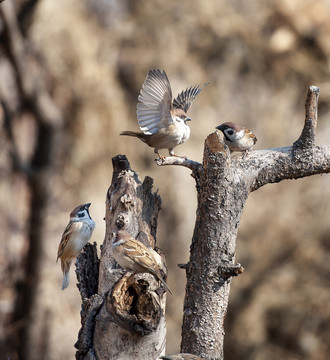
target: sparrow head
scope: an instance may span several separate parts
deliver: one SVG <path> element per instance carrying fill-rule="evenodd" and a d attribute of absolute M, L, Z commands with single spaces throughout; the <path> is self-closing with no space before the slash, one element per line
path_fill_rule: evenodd
<path fill-rule="evenodd" d="M 70 221 L 83 221 L 81 220 L 91 219 L 91 218 L 89 214 L 89 208 L 91 204 L 92 203 L 89 203 L 81 205 L 78 206 L 71 212 L 70 217 Z"/>
<path fill-rule="evenodd" d="M 257 141 L 256 136 L 248 129 L 231 122 L 226 122 L 216 127 L 216 129 L 222 131 L 224 136 L 224 142 L 227 144 L 231 151 L 244 151 L 245 153 L 252 148 Z"/>
<path fill-rule="evenodd" d="M 131 236 L 127 230 L 119 230 L 113 238 L 113 244 L 116 243 L 118 245 L 123 243 L 127 240 L 131 238 Z"/>
<path fill-rule="evenodd" d="M 224 135 L 230 138 L 231 137 L 242 130 L 242 127 L 234 123 L 230 122 L 226 122 L 222 124 L 215 128 L 223 132 Z"/>
<path fill-rule="evenodd" d="M 187 114 L 181 109 L 177 108 L 173 108 L 172 113 L 172 117 L 173 121 L 181 123 L 186 123 L 186 121 L 191 121 L 191 118 L 187 116 Z"/>

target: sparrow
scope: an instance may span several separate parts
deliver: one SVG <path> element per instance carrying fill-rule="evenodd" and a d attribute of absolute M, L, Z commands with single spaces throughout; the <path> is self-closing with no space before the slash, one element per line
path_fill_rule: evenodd
<path fill-rule="evenodd" d="M 155 69 L 149 71 L 143 85 L 138 97 L 137 112 L 137 118 L 139 126 L 142 132 L 124 131 L 119 135 L 124 135 L 136 137 L 154 149 L 159 158 L 165 158 L 159 154 L 159 149 L 168 149 L 171 156 L 178 156 L 174 154 L 174 148 L 188 140 L 190 135 L 190 129 L 186 122 L 192 119 L 186 115 L 193 101 L 208 83 L 206 83 L 202 86 L 198 86 L 190 87 L 183 91 L 172 101 L 172 92 L 169 80 L 164 70 Z"/>
<path fill-rule="evenodd" d="M 203 360 L 201 357 L 194 355 L 186 353 L 182 353 L 174 355 L 169 355 L 161 356 L 160 359 L 173 360 Z"/>
<path fill-rule="evenodd" d="M 58 249 L 57 259 L 56 263 L 60 258 L 61 262 L 61 266 L 63 274 L 62 291 L 69 286 L 69 272 L 72 261 L 76 258 L 90 239 L 95 227 L 95 222 L 90 216 L 89 212 L 90 202 L 76 207 L 70 214 L 70 220 L 62 236 Z"/>
<path fill-rule="evenodd" d="M 252 148 L 257 141 L 256 137 L 250 130 L 239 125 L 231 122 L 226 122 L 216 127 L 216 129 L 221 130 L 224 135 L 224 141 L 231 151 L 244 151 L 245 153 Z"/>
<path fill-rule="evenodd" d="M 127 270 L 130 270 L 135 273 L 151 273 L 157 280 L 161 281 L 165 288 L 172 294 L 171 291 L 162 277 L 160 269 L 162 269 L 162 259 L 158 253 L 132 237 L 127 230 L 119 230 L 114 238 L 113 236 L 111 251 L 112 249 L 112 254 L 116 262 L 123 268 Z"/>

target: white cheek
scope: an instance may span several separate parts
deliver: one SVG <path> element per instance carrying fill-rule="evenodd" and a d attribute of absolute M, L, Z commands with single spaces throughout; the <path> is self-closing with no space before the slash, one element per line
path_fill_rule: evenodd
<path fill-rule="evenodd" d="M 244 130 L 240 130 L 242 131 L 237 132 L 235 138 L 238 140 L 244 137 L 245 133 Z"/>
<path fill-rule="evenodd" d="M 184 122 L 184 120 L 178 117 L 175 117 L 174 120 L 176 122 L 179 124 L 183 124 Z"/>

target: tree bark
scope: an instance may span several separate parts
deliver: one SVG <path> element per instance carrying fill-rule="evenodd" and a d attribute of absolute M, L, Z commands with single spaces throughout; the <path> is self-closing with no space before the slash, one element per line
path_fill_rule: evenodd
<path fill-rule="evenodd" d="M 189 262 L 179 266 L 186 270 L 187 279 L 182 330 L 181 352 L 198 356 L 205 360 L 223 360 L 224 321 L 227 310 L 232 276 L 240 275 L 245 269 L 239 264 L 235 264 L 236 237 L 242 213 L 249 194 L 265 184 L 330 172 L 330 146 L 315 146 L 315 135 L 317 120 L 317 104 L 319 88 L 311 86 L 307 95 L 305 124 L 300 137 L 292 146 L 251 152 L 247 155 L 231 153 L 217 130 L 206 138 L 202 164 L 185 158 L 171 157 L 155 160 L 158 165 L 178 165 L 188 167 L 196 181 L 198 204 Z M 90 245 L 84 250 L 91 253 L 79 258 L 77 271 L 80 281 L 79 287 L 83 299 L 82 326 L 77 344 L 77 359 L 156 359 L 164 352 L 166 331 L 164 315 L 165 309 L 165 294 L 157 292 L 157 281 L 149 274 L 132 275 L 117 268 L 111 254 L 111 242 L 115 232 L 124 228 L 141 241 L 153 248 L 156 234 L 158 213 L 160 209 L 160 196 L 151 192 L 153 180 L 147 177 L 142 184 L 136 173 L 132 171 L 126 157 L 120 155 L 113 158 L 114 174 L 106 199 L 106 232 L 100 262 L 97 288 L 96 283 L 98 263 L 95 246 Z M 87 283 L 85 272 L 89 267 L 95 271 L 86 271 L 90 275 Z"/>
<path fill-rule="evenodd" d="M 106 232 L 101 254 L 98 282 L 98 288 L 88 292 L 87 288 L 93 289 L 84 279 L 85 268 L 95 268 L 97 261 L 94 256 L 80 254 L 78 261 L 78 270 L 80 282 L 79 288 L 83 299 L 82 326 L 76 346 L 78 350 L 76 359 L 111 359 L 115 360 L 126 359 L 155 359 L 164 352 L 166 340 L 165 307 L 166 293 L 160 290 L 157 282 L 152 275 L 146 273 L 135 275 L 117 268 L 114 260 L 111 255 L 111 244 L 114 234 L 120 229 L 127 229 L 132 236 L 136 238 L 146 245 L 154 248 L 155 244 L 158 216 L 161 204 L 160 196 L 152 191 L 153 181 L 150 177 L 146 177 L 142 184 L 135 172 L 131 170 L 129 162 L 125 156 L 120 155 L 112 159 L 114 171 L 111 185 L 108 191 L 106 201 Z M 90 281 L 95 282 L 95 272 Z M 91 258 L 91 261 L 86 263 L 86 258 Z M 162 254 L 158 248 L 158 253 Z"/>
<path fill-rule="evenodd" d="M 188 159 L 179 160 L 172 157 L 156 160 L 158 165 L 179 165 L 187 167 L 193 171 L 192 175 L 196 181 L 198 204 L 196 215 L 196 222 L 191 246 L 189 263 L 185 265 L 187 279 L 183 318 L 181 352 L 200 355 L 205 360 L 223 360 L 224 321 L 227 310 L 231 281 L 231 277 L 240 274 L 243 269 L 239 264 L 235 265 L 235 252 L 237 232 L 243 209 L 249 193 L 269 183 L 279 182 L 285 179 L 295 179 L 316 174 L 326 173 L 330 172 L 330 146 L 315 146 L 315 134 L 317 122 L 317 103 L 320 89 L 312 85 L 308 91 L 306 102 L 306 115 L 304 128 L 298 140 L 291 146 L 273 149 L 254 151 L 245 156 L 240 154 L 230 153 L 228 148 L 223 142 L 218 131 L 206 137 L 203 164 L 199 164 Z"/>

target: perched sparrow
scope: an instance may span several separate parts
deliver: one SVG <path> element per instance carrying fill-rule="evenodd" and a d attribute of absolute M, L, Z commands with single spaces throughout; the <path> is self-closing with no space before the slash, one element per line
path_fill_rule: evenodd
<path fill-rule="evenodd" d="M 139 126 L 142 132 L 124 131 L 119 135 L 125 135 L 137 137 L 155 150 L 154 151 L 160 158 L 164 158 L 159 153 L 159 149 L 168 149 L 171 156 L 176 156 L 174 153 L 174 148 L 188 140 L 190 133 L 190 129 L 186 122 L 191 120 L 186 114 L 193 101 L 208 83 L 206 83 L 202 86 L 197 86 L 188 88 L 180 93 L 172 102 L 172 93 L 170 84 L 165 71 L 158 70 L 150 70 L 140 92 L 138 99 L 137 110 L 137 117 Z"/>
<path fill-rule="evenodd" d="M 245 153 L 252 148 L 257 141 L 256 136 L 248 129 L 240 126 L 231 122 L 226 122 L 216 127 L 216 129 L 222 131 L 224 135 L 224 141 L 227 145 L 231 151 L 244 151 Z"/>
<path fill-rule="evenodd" d="M 202 360 L 202 358 L 198 356 L 186 353 L 182 353 L 175 355 L 171 355 L 161 356 L 160 359 L 175 360 Z"/>
<path fill-rule="evenodd" d="M 171 291 L 162 277 L 160 270 L 162 267 L 160 263 L 162 261 L 160 255 L 152 249 L 147 247 L 139 241 L 131 237 L 131 235 L 125 230 L 119 230 L 113 239 L 112 244 L 112 254 L 116 262 L 123 268 L 127 270 L 130 270 L 136 273 L 142 273 L 147 272 L 152 274 L 157 280 L 161 281 L 165 288 L 172 294 Z"/>
<path fill-rule="evenodd" d="M 87 204 L 77 206 L 70 214 L 70 220 L 63 234 L 60 242 L 56 262 L 60 257 L 61 261 L 61 266 L 63 273 L 62 291 L 69 286 L 69 272 L 71 263 L 79 254 L 90 239 L 93 231 L 95 227 L 95 223 L 89 215 L 89 208 L 91 204 L 87 202 Z"/>

